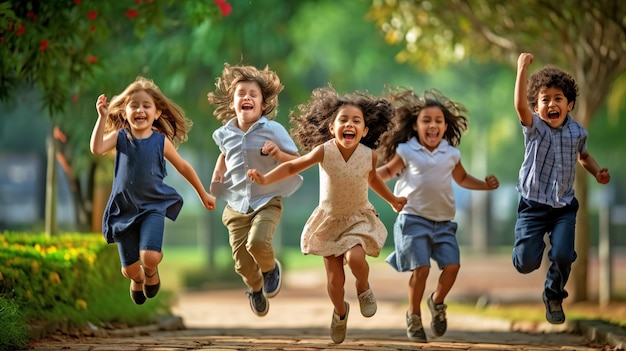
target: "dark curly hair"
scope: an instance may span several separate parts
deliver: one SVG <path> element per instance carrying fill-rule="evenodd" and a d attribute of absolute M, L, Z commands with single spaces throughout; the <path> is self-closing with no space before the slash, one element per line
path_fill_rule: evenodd
<path fill-rule="evenodd" d="M 357 91 L 340 96 L 331 85 L 314 90 L 308 103 L 297 105 L 298 111 L 290 111 L 290 122 L 293 126 L 290 131 L 291 135 L 302 150 L 308 152 L 317 146 L 333 138 L 330 132 L 329 127 L 334 121 L 341 106 L 350 105 L 358 107 L 363 113 L 365 125 L 368 129 L 368 133 L 359 142 L 375 150 L 378 145 L 381 135 L 387 131 L 391 126 L 394 110 L 390 102 L 364 92 Z"/>
<path fill-rule="evenodd" d="M 389 92 L 386 98 L 391 101 L 395 109 L 395 114 L 393 128 L 389 129 L 381 138 L 380 147 L 382 154 L 381 161 L 385 162 L 389 160 L 394 156 L 399 143 L 407 142 L 414 136 L 419 140 L 419 136 L 413 127 L 420 113 L 424 108 L 431 107 L 439 107 L 443 112 L 445 121 L 448 126 L 443 138 L 452 146 L 457 146 L 460 142 L 462 134 L 467 130 L 468 126 L 467 110 L 464 106 L 449 99 L 436 89 L 425 90 L 421 96 L 415 94 L 413 90 L 402 88 L 393 89 L 388 87 Z"/>
<path fill-rule="evenodd" d="M 224 124 L 237 115 L 231 105 L 234 99 L 234 94 L 238 83 L 243 82 L 255 82 L 259 85 L 263 99 L 262 116 L 272 119 L 276 118 L 278 103 L 278 95 L 284 88 L 277 74 L 269 69 L 267 66 L 261 71 L 255 67 L 242 65 L 232 66 L 225 63 L 221 76 L 217 78 L 215 84 L 216 88 L 214 92 L 209 92 L 207 95 L 208 102 L 216 107 L 213 114 L 216 118 Z"/>
<path fill-rule="evenodd" d="M 578 95 L 578 86 L 572 75 L 565 71 L 557 67 L 551 65 L 547 65 L 531 75 L 528 82 L 527 91 L 527 98 L 530 108 L 534 111 L 537 105 L 537 101 L 539 92 L 542 88 L 549 88 L 554 87 L 562 90 L 564 95 L 569 102 L 575 102 Z"/>

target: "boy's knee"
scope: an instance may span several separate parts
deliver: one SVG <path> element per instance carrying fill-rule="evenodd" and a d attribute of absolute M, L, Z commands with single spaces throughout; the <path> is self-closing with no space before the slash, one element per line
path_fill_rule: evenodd
<path fill-rule="evenodd" d="M 514 257 L 513 262 L 513 264 L 515 268 L 519 273 L 526 274 L 530 273 L 536 270 L 540 267 L 541 261 L 537 262 L 536 261 L 530 262 L 526 262 L 522 260 L 518 259 Z"/>

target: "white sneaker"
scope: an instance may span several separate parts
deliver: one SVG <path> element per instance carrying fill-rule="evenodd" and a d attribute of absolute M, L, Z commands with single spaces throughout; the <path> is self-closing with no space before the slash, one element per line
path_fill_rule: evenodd
<path fill-rule="evenodd" d="M 358 297 L 361 313 L 365 317 L 370 317 L 375 314 L 377 310 L 377 306 L 376 299 L 370 287 L 367 290 L 358 295 Z"/>
<path fill-rule="evenodd" d="M 427 342 L 427 338 L 422 324 L 421 317 L 415 314 L 408 315 L 408 311 L 406 315 L 407 327 L 407 334 L 408 338 L 412 341 L 419 342 Z"/>
<path fill-rule="evenodd" d="M 333 312 L 330 330 L 331 334 L 331 338 L 333 342 L 338 344 L 343 342 L 345 339 L 347 328 L 347 323 L 349 311 L 349 303 L 344 301 L 346 308 L 346 315 L 342 320 L 340 317 L 333 309 Z"/>

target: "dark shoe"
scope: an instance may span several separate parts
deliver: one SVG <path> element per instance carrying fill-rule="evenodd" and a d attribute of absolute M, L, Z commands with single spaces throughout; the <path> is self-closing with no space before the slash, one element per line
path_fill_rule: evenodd
<path fill-rule="evenodd" d="M 148 298 L 152 298 L 156 296 L 160 288 L 160 278 L 157 284 L 150 285 L 144 284 L 143 291 L 146 297 Z M 158 275 L 158 269 L 151 275 L 144 275 L 148 278 L 152 278 L 156 275 Z"/>
<path fill-rule="evenodd" d="M 407 329 L 407 334 L 408 338 L 412 341 L 419 342 L 427 342 L 427 338 L 422 324 L 421 317 L 415 314 L 408 315 L 408 311 L 406 315 Z"/>
<path fill-rule="evenodd" d="M 275 258 L 275 268 L 267 272 L 263 273 L 264 281 L 264 285 L 263 289 L 267 297 L 271 298 L 277 295 L 280 290 L 282 286 L 282 267 L 280 262 Z"/>
<path fill-rule="evenodd" d="M 347 323 L 349 312 L 349 306 L 348 302 L 344 302 L 346 307 L 346 313 L 343 319 L 337 314 L 335 310 L 333 310 L 333 315 L 332 315 L 330 331 L 332 341 L 337 344 L 342 343 L 345 339 L 347 328 Z"/>
<path fill-rule="evenodd" d="M 443 336 L 447 329 L 447 322 L 446 313 L 447 305 L 443 303 L 437 304 L 433 301 L 434 291 L 427 300 L 427 304 L 430 310 L 432 318 L 431 323 L 431 328 L 435 336 Z"/>
<path fill-rule="evenodd" d="M 146 296 L 144 294 L 143 290 L 139 290 L 139 291 L 132 290 L 132 285 L 133 281 L 131 281 L 130 294 L 131 299 L 135 304 L 140 305 L 144 304 L 146 300 Z M 134 282 L 137 284 L 141 284 L 142 283 Z"/>
<path fill-rule="evenodd" d="M 250 303 L 251 309 L 256 315 L 261 317 L 267 315 L 269 308 L 269 303 L 266 296 L 263 291 L 263 289 L 256 292 L 249 290 L 247 293 Z"/>
<path fill-rule="evenodd" d="M 565 322 L 565 315 L 563 311 L 562 304 L 562 300 L 556 299 L 548 299 L 544 291 L 542 298 L 546 309 L 546 318 L 549 323 L 554 324 L 561 324 Z"/>

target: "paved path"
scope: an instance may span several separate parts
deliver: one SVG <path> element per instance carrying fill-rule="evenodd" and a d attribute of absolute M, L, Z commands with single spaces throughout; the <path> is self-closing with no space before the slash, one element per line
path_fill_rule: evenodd
<path fill-rule="evenodd" d="M 110 350 L 114 351 L 149 350 L 153 351 L 180 350 L 367 350 L 575 350 L 612 350 L 616 348 L 589 342 L 588 335 L 576 335 L 568 331 L 581 327 L 579 323 L 569 323 L 559 326 L 553 326 L 546 323 L 513 325 L 507 321 L 460 314 L 452 309 L 448 310 L 449 329 L 445 336 L 436 339 L 429 331 L 430 315 L 424 303 L 424 317 L 429 343 L 423 344 L 409 342 L 405 333 L 406 290 L 408 275 L 396 273 L 384 265 L 372 265 L 371 284 L 378 299 L 378 310 L 375 316 L 366 319 L 359 314 L 353 278 L 349 277 L 346 286 L 346 298 L 351 305 L 346 341 L 338 345 L 331 343 L 329 329 L 332 307 L 325 291 L 324 271 L 315 270 L 295 273 L 286 272 L 283 289 L 279 295 L 270 301 L 269 315 L 261 318 L 252 314 L 243 289 L 181 293 L 174 311 L 176 317 L 159 325 L 112 332 L 105 337 L 50 338 L 32 345 L 31 350 Z M 465 262 L 456 285 L 449 298 L 460 300 L 488 296 L 492 299 L 520 299 L 541 304 L 540 298 L 543 274 L 520 275 L 499 259 L 483 259 Z M 433 288 L 437 275 L 434 269 L 429 277 L 428 290 Z M 499 284 L 494 284 L 495 277 L 502 277 Z"/>

